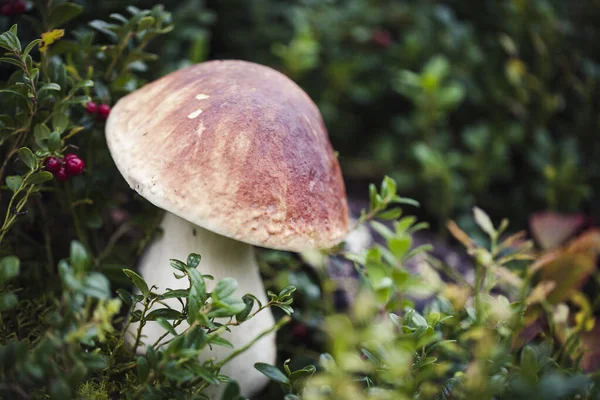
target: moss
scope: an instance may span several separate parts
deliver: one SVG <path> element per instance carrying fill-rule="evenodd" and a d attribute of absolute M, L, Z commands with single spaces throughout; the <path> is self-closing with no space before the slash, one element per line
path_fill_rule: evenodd
<path fill-rule="evenodd" d="M 109 392 L 105 381 L 95 382 L 97 381 L 88 381 L 83 384 L 77 389 L 77 397 L 81 399 L 92 400 L 110 400 Z"/>

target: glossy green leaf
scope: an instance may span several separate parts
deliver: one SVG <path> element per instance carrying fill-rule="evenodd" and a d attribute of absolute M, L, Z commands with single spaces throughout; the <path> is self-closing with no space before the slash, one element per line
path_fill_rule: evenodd
<path fill-rule="evenodd" d="M 270 365 L 266 363 L 255 363 L 254 366 L 257 370 L 266 376 L 271 380 L 279 383 L 286 384 L 290 384 L 289 378 L 278 368 L 274 366 Z"/>
<path fill-rule="evenodd" d="M 6 184 L 11 191 L 16 192 L 21 186 L 23 180 L 22 180 L 21 176 L 15 175 L 13 176 L 8 176 L 6 179 Z"/>
<path fill-rule="evenodd" d="M 146 315 L 145 319 L 149 321 L 153 321 L 161 318 L 167 320 L 177 320 L 182 318 L 182 314 L 178 311 L 173 309 L 165 308 L 153 310 Z"/>
<path fill-rule="evenodd" d="M 213 296 L 216 296 L 216 298 L 223 299 L 228 297 L 232 295 L 238 287 L 238 283 L 235 279 L 231 278 L 225 278 L 218 282 L 213 292 Z"/>
<path fill-rule="evenodd" d="M 142 277 L 135 272 L 129 269 L 124 269 L 123 272 L 130 278 L 133 283 L 144 296 L 147 297 L 150 293 L 149 287 Z"/>
<path fill-rule="evenodd" d="M 31 175 L 26 179 L 26 183 L 30 185 L 38 185 L 51 180 L 53 179 L 53 174 L 47 171 L 41 171 Z"/>
<path fill-rule="evenodd" d="M 79 15 L 83 12 L 83 8 L 81 5 L 71 2 L 66 2 L 56 6 L 51 9 L 50 16 L 50 24 L 52 28 L 61 26 Z"/>
<path fill-rule="evenodd" d="M 32 151 L 28 148 L 27 147 L 23 147 L 18 150 L 19 159 L 20 158 L 23 162 L 29 169 L 33 170 L 37 168 L 37 160 L 35 156 Z"/>

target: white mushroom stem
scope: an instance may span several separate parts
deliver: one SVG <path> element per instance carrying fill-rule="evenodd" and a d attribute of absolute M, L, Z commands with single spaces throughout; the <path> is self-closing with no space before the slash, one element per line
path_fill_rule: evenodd
<path fill-rule="evenodd" d="M 139 272 L 149 285 L 157 285 L 159 293 L 168 288 L 173 289 L 183 289 L 189 286 L 187 279 L 176 279 L 173 274 L 176 270 L 171 267 L 169 260 L 175 258 L 185 262 L 189 253 L 199 253 L 202 259 L 198 269 L 201 273 L 214 276 L 214 281 L 206 280 L 207 290 L 211 291 L 219 280 L 228 277 L 236 279 L 239 285 L 234 294 L 240 297 L 248 293 L 255 295 L 264 305 L 268 302 L 252 246 L 214 233 L 167 212 L 161 224 L 164 234 L 149 247 L 140 264 Z M 276 356 L 275 333 L 270 333 L 262 338 L 246 351 L 237 356 L 221 369 L 221 373 L 238 381 L 244 395 L 249 397 L 256 394 L 269 380 L 253 367 L 256 362 L 275 363 Z M 222 335 L 238 349 L 255 339 L 260 333 L 274 326 L 274 319 L 270 309 L 265 309 L 251 319 L 231 328 L 231 332 Z M 145 344 L 152 344 L 166 331 L 155 322 L 149 322 L 143 327 L 142 334 L 146 336 L 143 340 Z M 214 358 L 222 361 L 233 349 L 214 345 L 212 350 L 207 349 L 203 359 Z M 180 302 L 170 298 L 167 302 L 173 309 L 181 309 Z M 134 334 L 138 331 L 138 323 L 131 324 L 129 331 Z M 177 327 L 178 334 L 186 329 L 188 325 L 184 323 Z M 142 345 L 137 351 L 145 351 Z M 161 308 L 165 306 L 158 305 L 153 308 Z M 257 307 L 256 303 L 252 311 L 256 311 Z"/>

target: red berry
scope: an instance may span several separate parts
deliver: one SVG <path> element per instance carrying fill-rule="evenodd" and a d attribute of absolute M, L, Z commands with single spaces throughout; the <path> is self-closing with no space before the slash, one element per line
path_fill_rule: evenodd
<path fill-rule="evenodd" d="M 386 30 L 378 29 L 379 30 L 375 30 L 372 34 L 372 39 L 374 43 L 381 47 L 386 48 L 390 46 L 393 42 L 392 36 L 390 32 Z"/>
<path fill-rule="evenodd" d="M 75 176 L 80 175 L 83 171 L 85 167 L 85 165 L 83 161 L 78 157 L 73 157 L 67 160 L 66 159 L 65 165 L 66 173 L 70 176 Z"/>
<path fill-rule="evenodd" d="M 72 153 L 68 153 L 64 156 L 64 160 L 67 161 L 70 159 L 75 158 L 79 158 L 76 154 Z"/>
<path fill-rule="evenodd" d="M 87 102 L 84 107 L 86 112 L 89 114 L 94 114 L 97 112 L 98 106 L 93 102 Z"/>
<path fill-rule="evenodd" d="M 306 325 L 299 323 L 294 326 L 292 330 L 293 331 L 293 335 L 298 338 L 303 338 L 307 336 L 308 334 L 308 330 L 306 326 Z"/>
<path fill-rule="evenodd" d="M 62 165 L 62 164 L 61 160 L 56 157 L 50 156 L 52 157 L 47 157 L 45 161 L 45 166 L 46 170 L 54 174 L 54 173 L 58 172 Z"/>
<path fill-rule="evenodd" d="M 14 11 L 13 5 L 8 3 L 3 5 L 0 8 L 0 15 L 5 16 L 9 16 L 13 15 Z"/>
<path fill-rule="evenodd" d="M 26 6 L 25 2 L 23 0 L 19 0 L 13 4 L 13 13 L 16 14 L 21 14 L 25 12 L 27 7 Z"/>
<path fill-rule="evenodd" d="M 61 166 L 59 170 L 55 173 L 54 174 L 55 177 L 58 181 L 63 182 L 68 180 L 69 176 L 67 173 L 66 168 L 63 166 Z"/>
<path fill-rule="evenodd" d="M 105 120 L 107 119 L 110 113 L 111 109 L 109 105 L 105 104 L 100 104 L 102 105 L 98 106 L 97 112 L 100 117 Z"/>

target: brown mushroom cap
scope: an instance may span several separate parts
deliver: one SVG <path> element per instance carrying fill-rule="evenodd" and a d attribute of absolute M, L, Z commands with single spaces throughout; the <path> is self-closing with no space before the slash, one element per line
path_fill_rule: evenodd
<path fill-rule="evenodd" d="M 340 168 L 318 109 L 305 92 L 286 76 L 270 68 L 249 62 L 228 60 L 207 62 L 179 70 L 149 84 L 121 99 L 112 109 L 106 127 L 107 142 L 117 167 L 131 187 L 155 205 L 209 230 L 239 241 L 270 248 L 295 251 L 330 247 L 342 240 L 348 229 L 348 210 L 345 189 Z"/>

